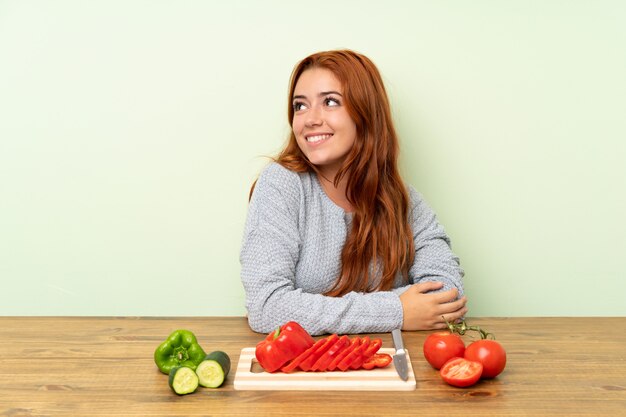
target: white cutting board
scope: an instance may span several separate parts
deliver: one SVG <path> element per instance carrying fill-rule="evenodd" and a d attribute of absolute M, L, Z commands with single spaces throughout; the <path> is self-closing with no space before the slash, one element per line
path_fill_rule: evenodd
<path fill-rule="evenodd" d="M 407 360 L 409 364 L 409 377 L 407 381 L 403 381 L 397 373 L 392 362 L 387 368 L 378 368 L 370 370 L 356 370 L 325 372 L 305 372 L 299 371 L 291 373 L 278 372 L 274 373 L 267 373 L 261 369 L 255 357 L 255 348 L 243 348 L 241 353 L 236 371 L 234 386 L 235 390 L 351 390 L 374 391 L 407 391 L 416 389 L 416 382 L 409 356 L 407 351 Z M 381 348 L 378 353 L 394 354 L 396 350 L 389 348 Z"/>

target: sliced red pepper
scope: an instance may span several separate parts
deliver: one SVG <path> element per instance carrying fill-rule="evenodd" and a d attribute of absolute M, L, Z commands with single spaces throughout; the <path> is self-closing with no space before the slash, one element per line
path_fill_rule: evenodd
<path fill-rule="evenodd" d="M 300 363 L 299 368 L 304 371 L 309 371 L 315 362 L 339 339 L 338 334 L 334 334 L 329 336 L 325 339 L 325 343 L 321 345 L 321 346 L 305 359 Z"/>
<path fill-rule="evenodd" d="M 343 335 L 314 363 L 310 370 L 313 371 L 325 371 L 332 360 L 334 359 L 335 355 L 339 354 L 343 349 L 349 345 L 349 338 L 347 335 Z"/>
<path fill-rule="evenodd" d="M 365 352 L 369 346 L 371 342 L 369 336 L 366 336 L 362 338 L 361 342 L 360 351 L 358 357 L 351 363 L 350 368 L 354 370 L 356 370 L 360 368 L 365 358 Z"/>
<path fill-rule="evenodd" d="M 297 322 L 291 321 L 279 327 L 268 335 L 264 340 L 257 344 L 255 354 L 256 358 L 261 366 L 268 372 L 273 372 L 279 369 L 287 363 L 304 352 L 314 344 L 314 340 Z"/>
<path fill-rule="evenodd" d="M 377 353 L 382 345 L 382 340 L 380 339 L 373 339 L 370 344 L 369 346 L 364 353 L 364 361 L 365 361 L 370 357 Z"/>
<path fill-rule="evenodd" d="M 358 343 L 354 344 L 352 349 L 349 354 L 344 357 L 338 364 L 336 369 L 343 371 L 347 371 L 356 358 L 360 357 L 361 353 L 360 354 L 361 348 L 361 338 L 357 337 Z"/>
<path fill-rule="evenodd" d="M 327 371 L 334 371 L 337 367 L 341 360 L 351 353 L 355 346 L 356 345 L 360 344 L 360 340 L 356 337 L 351 340 L 351 341 L 350 345 L 337 355 L 336 356 L 327 367 Z"/>
<path fill-rule="evenodd" d="M 326 342 L 326 339 L 319 339 L 316 343 L 300 355 L 291 361 L 280 370 L 283 372 L 289 373 L 294 371 L 300 364 L 304 360 L 312 354 L 316 350 Z"/>
<path fill-rule="evenodd" d="M 392 357 L 387 354 L 379 354 L 377 353 L 367 359 L 362 365 L 362 369 L 370 370 L 376 368 L 383 368 L 389 365 L 392 361 Z"/>

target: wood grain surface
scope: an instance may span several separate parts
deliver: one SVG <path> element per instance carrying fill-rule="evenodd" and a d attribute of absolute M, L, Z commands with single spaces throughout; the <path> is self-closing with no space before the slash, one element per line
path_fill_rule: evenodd
<path fill-rule="evenodd" d="M 404 392 L 316 391 L 234 391 L 234 372 L 229 375 L 224 386 L 218 389 L 199 388 L 195 394 L 177 397 L 168 387 L 167 376 L 159 372 L 153 361 L 153 351 L 174 329 L 192 330 L 206 351 L 223 350 L 231 356 L 233 364 L 237 364 L 242 348 L 255 345 L 264 336 L 251 331 L 243 317 L 172 318 L 40 317 L 0 317 L 0 417 L 46 416 L 380 416 L 626 416 L 626 318 L 484 318 L 468 320 L 470 324 L 479 325 L 494 333 L 507 351 L 508 359 L 506 370 L 498 377 L 466 389 L 448 387 L 424 360 L 420 350 L 428 332 L 403 333 L 417 382 L 417 390 Z M 383 347 L 392 347 L 391 334 L 369 335 L 383 338 Z"/>

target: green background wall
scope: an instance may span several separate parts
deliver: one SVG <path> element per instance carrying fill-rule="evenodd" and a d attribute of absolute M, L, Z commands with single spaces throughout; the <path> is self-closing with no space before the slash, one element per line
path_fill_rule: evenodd
<path fill-rule="evenodd" d="M 281 147 L 288 131 L 286 115 L 288 77 L 296 61 L 315 51 L 349 47 L 371 57 L 384 75 L 402 144 L 402 167 L 405 178 L 425 195 L 449 233 L 465 270 L 471 316 L 625 315 L 626 208 L 626 4 L 621 1 L 320 1 L 305 3 L 289 1 L 62 1 L 0 1 L 0 277 L 2 284 L 1 315 L 240 315 L 245 313 L 238 254 L 246 214 L 249 185 L 270 156 Z"/>

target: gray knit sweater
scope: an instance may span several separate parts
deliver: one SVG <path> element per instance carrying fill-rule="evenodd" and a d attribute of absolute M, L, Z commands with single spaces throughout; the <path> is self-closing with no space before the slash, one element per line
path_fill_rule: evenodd
<path fill-rule="evenodd" d="M 388 332 L 403 325 L 403 312 L 399 296 L 409 286 L 402 283 L 401 274 L 397 275 L 394 290 L 369 293 L 352 292 L 338 298 L 321 295 L 334 284 L 341 271 L 341 253 L 353 217 L 329 199 L 314 173 L 295 173 L 273 162 L 261 172 L 251 200 L 240 255 L 242 282 L 245 290 L 249 324 L 254 331 L 268 333 L 279 325 L 291 320 L 297 321 L 312 335 L 330 333 L 347 334 L 377 332 Z M 443 291 L 456 287 L 461 295 L 463 291 L 461 279 L 463 275 L 458 258 L 451 252 L 449 240 L 433 212 L 413 188 L 409 187 L 411 209 L 410 220 L 416 251 L 414 262 L 409 272 L 409 282 L 439 281 L 444 283 Z"/>

